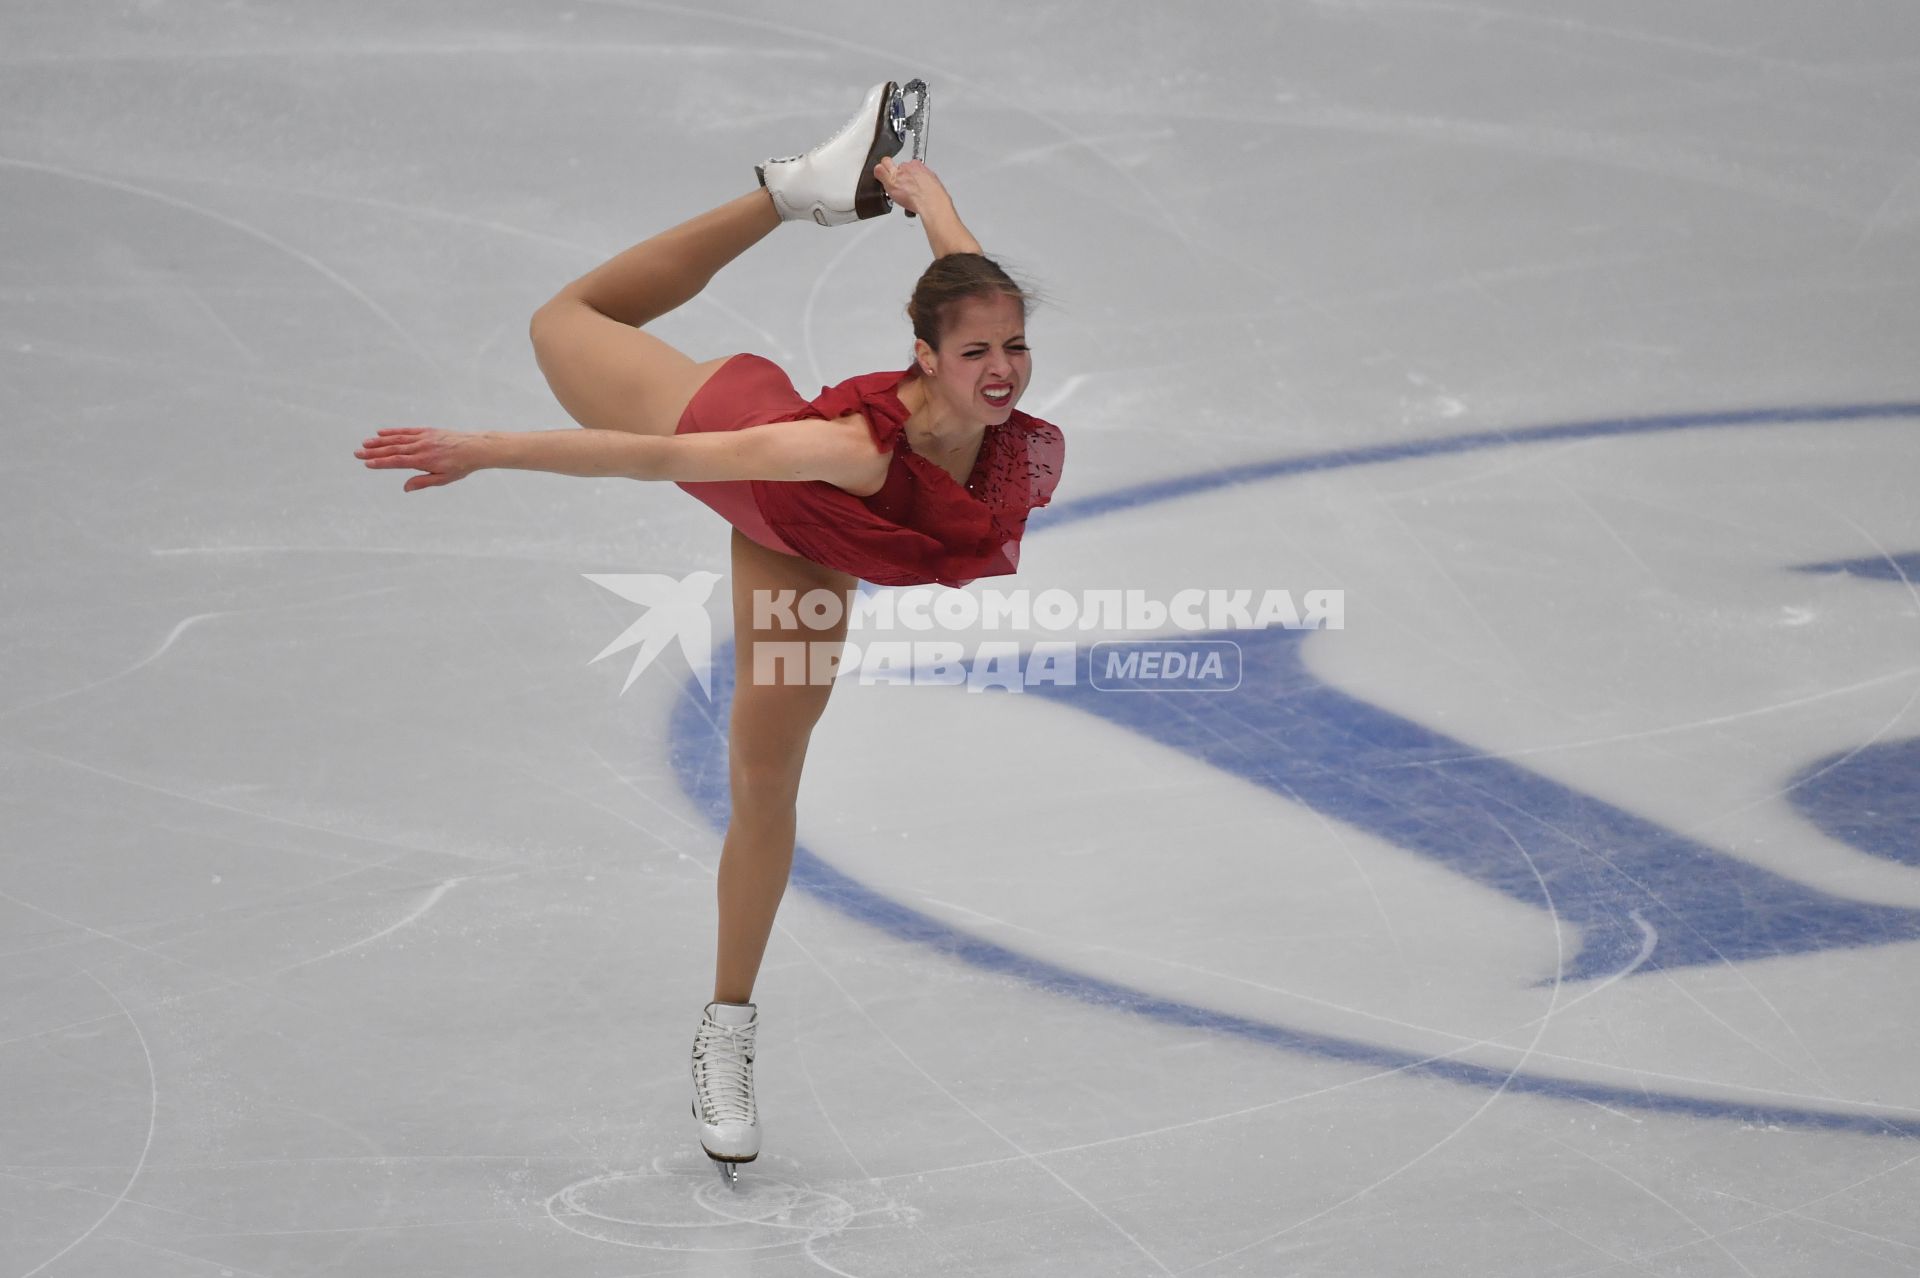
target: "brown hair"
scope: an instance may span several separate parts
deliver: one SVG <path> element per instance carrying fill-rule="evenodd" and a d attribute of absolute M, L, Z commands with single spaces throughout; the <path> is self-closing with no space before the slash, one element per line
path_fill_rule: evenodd
<path fill-rule="evenodd" d="M 996 261 L 978 253 L 961 252 L 937 257 L 921 276 L 906 308 L 915 336 L 937 350 L 957 304 L 969 298 L 1000 296 L 1012 297 L 1020 303 L 1023 318 L 1030 314 L 1038 295 L 1018 284 Z"/>

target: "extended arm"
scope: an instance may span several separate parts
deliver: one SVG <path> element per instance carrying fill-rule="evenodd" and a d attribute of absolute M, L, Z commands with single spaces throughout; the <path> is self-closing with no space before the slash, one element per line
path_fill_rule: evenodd
<path fill-rule="evenodd" d="M 544 471 L 586 477 L 613 477 L 681 482 L 741 480 L 859 482 L 853 473 L 878 456 L 865 423 L 808 419 L 710 433 L 664 436 L 594 430 L 489 433 L 492 468 Z"/>
<path fill-rule="evenodd" d="M 824 481 L 852 489 L 873 481 L 881 457 L 863 420 L 856 418 L 825 421 L 810 419 L 711 433 L 661 436 L 597 429 L 526 432 L 460 432 L 423 428 L 383 429 L 355 452 L 369 468 L 413 469 L 427 473 L 409 478 L 405 491 L 443 485 L 480 469 L 518 469 L 585 477 L 610 477 L 687 482 L 737 480 Z"/>
<path fill-rule="evenodd" d="M 892 200 L 903 208 L 916 213 L 924 226 L 933 255 L 937 258 L 954 253 L 981 253 L 981 247 L 960 219 L 949 194 L 937 176 L 921 160 L 898 164 L 888 157 L 875 166 L 875 174 Z"/>

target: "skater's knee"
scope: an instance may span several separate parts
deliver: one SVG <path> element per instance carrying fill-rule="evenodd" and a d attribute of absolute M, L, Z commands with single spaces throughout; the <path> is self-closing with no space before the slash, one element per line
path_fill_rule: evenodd
<path fill-rule="evenodd" d="M 583 299 L 565 290 L 536 311 L 529 324 L 535 359 L 560 405 L 583 427 L 638 433 L 672 435 L 690 398 L 712 371 L 654 336 L 608 316 Z"/>
<path fill-rule="evenodd" d="M 580 320 L 582 308 L 591 309 L 582 298 L 562 291 L 537 308 L 530 318 L 529 338 L 537 354 L 563 340 L 565 331 Z"/>
<path fill-rule="evenodd" d="M 529 338 L 538 362 L 544 362 L 555 343 L 557 332 L 565 327 L 565 318 L 562 312 L 563 306 L 576 304 L 557 296 L 536 309 L 530 318 Z"/>
<path fill-rule="evenodd" d="M 618 320 L 570 284 L 536 309 L 530 318 L 529 335 L 537 355 L 543 350 L 572 345 L 579 337 L 582 330 L 602 328 L 610 321 L 629 327 L 638 327 Z"/>
<path fill-rule="evenodd" d="M 792 801 L 797 796 L 803 761 L 799 758 L 772 757 L 743 759 L 736 757 L 730 765 L 730 782 L 736 799 L 743 797 L 772 802 Z"/>
<path fill-rule="evenodd" d="M 729 769 L 730 786 L 735 804 L 747 803 L 757 807 L 791 806 L 797 799 L 804 759 L 804 742 L 797 748 L 780 748 L 763 745 L 750 749 L 730 750 Z"/>

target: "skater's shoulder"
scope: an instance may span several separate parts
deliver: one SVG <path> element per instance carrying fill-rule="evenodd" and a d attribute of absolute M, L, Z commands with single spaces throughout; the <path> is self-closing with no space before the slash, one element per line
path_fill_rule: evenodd
<path fill-rule="evenodd" d="M 898 390 L 911 370 L 890 370 L 882 369 L 849 377 L 832 386 L 822 387 L 822 396 L 847 395 L 883 403 L 889 400 L 898 404 Z"/>
<path fill-rule="evenodd" d="M 897 395 L 897 388 L 906 374 L 895 369 L 854 375 L 822 390 L 811 402 L 814 409 L 830 419 L 858 415 L 866 420 L 876 447 L 889 450 L 899 441 L 909 414 Z"/>

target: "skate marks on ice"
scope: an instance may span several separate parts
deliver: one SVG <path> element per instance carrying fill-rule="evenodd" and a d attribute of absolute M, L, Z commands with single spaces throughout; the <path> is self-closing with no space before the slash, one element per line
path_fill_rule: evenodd
<path fill-rule="evenodd" d="M 808 1182 L 805 1169 L 794 1160 L 766 1154 L 742 1168 L 738 1184 L 731 1187 L 714 1177 L 704 1154 L 684 1151 L 657 1157 L 646 1169 L 599 1174 L 558 1189 L 546 1202 L 547 1216 L 557 1225 L 583 1237 L 612 1245 L 652 1251 L 691 1252 L 750 1252 L 816 1244 L 848 1232 L 915 1226 L 922 1213 L 866 1186 L 845 1186 L 858 1202 Z"/>
<path fill-rule="evenodd" d="M 46 1271 L 96 1234 L 128 1199 L 148 1164 L 157 1130 L 160 1110 L 160 1094 L 151 1047 L 143 1030 L 122 998 L 90 971 L 84 974 L 110 998 L 134 1034 L 145 1064 L 149 1096 L 147 1127 L 143 1145 L 123 1187 L 86 1229 L 59 1250 L 22 1274 L 20 1278 L 32 1278 Z"/>
<path fill-rule="evenodd" d="M 39 173 L 78 184 L 95 186 L 174 209 L 198 219 L 204 219 L 264 245 L 304 267 L 348 297 L 402 343 L 446 388 L 457 391 L 458 382 L 420 336 L 357 284 L 328 263 L 262 227 L 203 204 L 112 176 L 13 156 L 0 156 L 0 167 Z M 221 325 L 237 341 L 241 339 L 225 325 Z"/>

